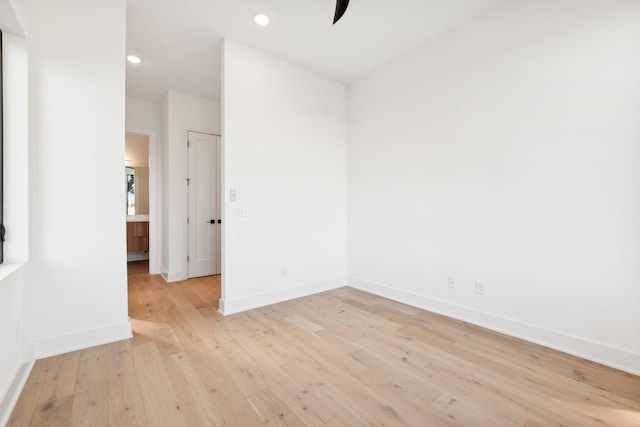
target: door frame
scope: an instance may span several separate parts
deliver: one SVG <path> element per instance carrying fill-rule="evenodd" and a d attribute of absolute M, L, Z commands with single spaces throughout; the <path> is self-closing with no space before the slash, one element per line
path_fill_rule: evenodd
<path fill-rule="evenodd" d="M 149 274 L 160 274 L 160 253 L 159 230 L 160 213 L 159 208 L 159 167 L 157 139 L 155 130 L 125 126 L 125 133 L 147 136 L 149 141 Z"/>

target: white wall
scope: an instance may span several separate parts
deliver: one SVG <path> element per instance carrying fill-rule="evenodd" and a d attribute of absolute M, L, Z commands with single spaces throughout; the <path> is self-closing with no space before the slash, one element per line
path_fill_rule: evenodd
<path fill-rule="evenodd" d="M 346 285 L 346 87 L 341 84 L 226 39 L 223 56 L 223 132 L 224 168 L 223 295 L 221 306 L 225 314 Z M 236 208 L 248 208 L 249 217 L 235 217 Z M 237 202 L 229 202 L 229 189 L 237 190 Z"/>
<path fill-rule="evenodd" d="M 152 130 L 159 134 L 161 129 L 161 106 L 159 103 L 127 97 L 125 110 L 126 114 L 126 126 L 129 127 Z"/>
<path fill-rule="evenodd" d="M 640 125 L 640 3 L 622 0 L 524 0 L 512 2 L 351 86 L 349 94 L 349 271 L 352 285 L 517 336 L 640 374 Z M 487 294 L 483 297 L 474 293 L 474 280 L 487 281 Z M 457 279 L 457 290 L 446 287 L 449 274 Z"/>
<path fill-rule="evenodd" d="M 126 240 L 123 201 L 123 172 L 125 117 L 125 23 L 126 5 L 124 0 L 32 0 L 27 3 L 26 16 L 29 53 L 30 137 L 32 158 L 29 169 L 32 182 L 30 242 L 31 254 L 28 279 L 31 283 L 33 306 L 33 330 L 38 357 L 124 338 L 131 335 L 127 314 Z M 81 198 L 81 210 L 76 209 Z"/>
<path fill-rule="evenodd" d="M 168 282 L 188 279 L 187 260 L 187 188 L 186 184 L 188 156 L 187 147 L 187 131 L 193 131 L 220 134 L 221 122 L 220 102 L 186 94 L 174 91 L 169 91 L 163 101 L 162 108 L 162 121 L 166 120 L 166 126 L 163 130 L 163 137 L 167 142 L 161 151 L 162 158 L 162 189 L 164 201 L 161 214 L 162 220 L 162 273 Z"/>

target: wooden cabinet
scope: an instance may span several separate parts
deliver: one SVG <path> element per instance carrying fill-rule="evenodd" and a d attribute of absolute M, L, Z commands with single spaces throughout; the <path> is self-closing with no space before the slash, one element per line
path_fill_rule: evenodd
<path fill-rule="evenodd" d="M 127 252 L 147 252 L 149 249 L 149 222 L 127 222 Z"/>

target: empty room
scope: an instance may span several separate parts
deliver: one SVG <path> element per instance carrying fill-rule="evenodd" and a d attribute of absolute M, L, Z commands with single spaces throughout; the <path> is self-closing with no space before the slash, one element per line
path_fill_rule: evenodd
<path fill-rule="evenodd" d="M 0 426 L 527 426 L 640 426 L 640 0 L 0 0 L 1 60 L 0 227 Z"/>

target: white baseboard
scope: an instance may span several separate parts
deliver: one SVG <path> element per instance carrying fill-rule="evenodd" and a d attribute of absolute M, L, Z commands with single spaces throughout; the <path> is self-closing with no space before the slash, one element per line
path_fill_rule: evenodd
<path fill-rule="evenodd" d="M 349 278 L 349 286 L 361 290 L 418 308 L 470 323 L 501 333 L 586 359 L 636 375 L 640 375 L 640 355 L 632 352 L 576 337 L 507 318 L 480 311 L 470 308 L 392 288 L 386 286 L 355 278 Z"/>
<path fill-rule="evenodd" d="M 229 315 L 256 308 L 311 295 L 335 289 L 346 286 L 347 278 L 337 278 L 329 280 L 270 292 L 241 298 L 230 300 L 219 299 L 219 311 L 224 315 Z"/>
<path fill-rule="evenodd" d="M 164 272 L 163 271 L 162 276 L 168 284 L 169 283 L 186 280 L 188 280 L 188 277 L 184 277 L 186 276 L 181 272 Z"/>
<path fill-rule="evenodd" d="M 35 343 L 35 357 L 38 359 L 57 355 L 78 350 L 131 338 L 132 333 L 130 321 L 120 323 L 76 332 L 37 340 Z"/>
<path fill-rule="evenodd" d="M 0 403 L 0 426 L 4 426 L 7 424 L 20 395 L 27 381 L 35 362 L 34 353 L 34 346 L 32 342 L 27 349 L 23 358 L 23 363 L 19 368 L 8 390 Z"/>

